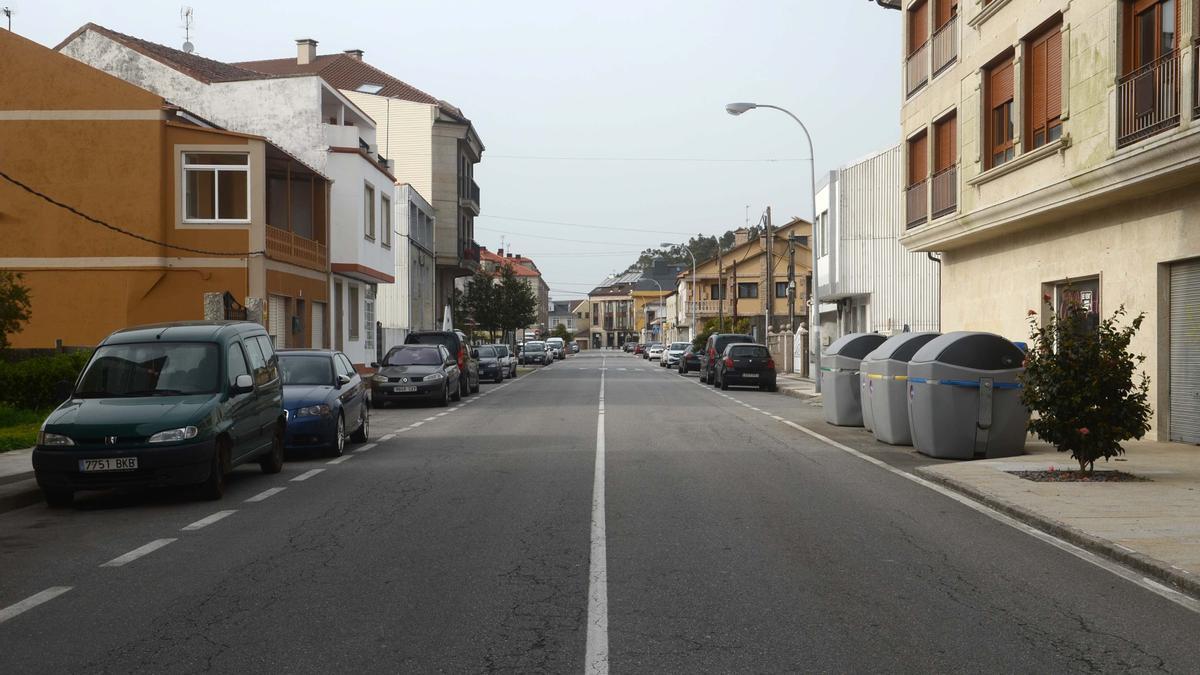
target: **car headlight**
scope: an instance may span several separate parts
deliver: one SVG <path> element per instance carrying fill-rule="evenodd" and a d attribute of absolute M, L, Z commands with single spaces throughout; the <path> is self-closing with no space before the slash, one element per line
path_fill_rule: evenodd
<path fill-rule="evenodd" d="M 162 431 L 154 434 L 148 439 L 148 443 L 153 443 L 176 442 L 191 439 L 196 437 L 198 433 L 198 428 L 194 426 L 188 426 L 179 428 Z"/>
<path fill-rule="evenodd" d="M 433 381 L 439 381 L 445 378 L 444 373 L 436 372 L 429 375 L 424 376 L 422 381 L 426 382 Z"/>
<path fill-rule="evenodd" d="M 372 377 L 372 381 L 376 383 L 387 383 L 389 378 L 381 374 L 377 374 Z"/>
<path fill-rule="evenodd" d="M 72 439 L 64 435 L 42 431 L 38 431 L 37 444 L 41 446 L 52 447 L 66 447 L 75 445 Z"/>
<path fill-rule="evenodd" d="M 331 411 L 330 405 L 325 404 L 316 405 L 299 408 L 296 412 L 296 417 L 315 416 L 322 416 L 329 415 Z"/>

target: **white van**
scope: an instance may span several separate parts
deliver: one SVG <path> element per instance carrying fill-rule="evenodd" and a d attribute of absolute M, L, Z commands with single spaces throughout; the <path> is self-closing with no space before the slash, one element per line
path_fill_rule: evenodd
<path fill-rule="evenodd" d="M 566 355 L 566 347 L 564 339 L 559 337 L 546 338 L 546 344 L 553 349 L 555 359 L 564 359 Z"/>

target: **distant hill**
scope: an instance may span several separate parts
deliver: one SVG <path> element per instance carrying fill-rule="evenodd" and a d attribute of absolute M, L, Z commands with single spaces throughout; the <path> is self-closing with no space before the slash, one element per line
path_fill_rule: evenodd
<path fill-rule="evenodd" d="M 731 249 L 734 244 L 735 236 L 733 230 L 728 230 L 719 237 L 699 234 L 691 238 L 683 245 L 691 251 L 698 263 L 717 256 L 719 246 L 721 252 Z M 664 261 L 668 264 L 682 264 L 691 267 L 692 259 L 687 252 L 677 248 L 650 248 L 643 250 L 636 261 L 626 268 L 625 272 L 648 269 L 656 258 Z M 754 239 L 761 235 L 763 229 L 757 225 L 749 228 L 750 233 L 749 238 Z"/>

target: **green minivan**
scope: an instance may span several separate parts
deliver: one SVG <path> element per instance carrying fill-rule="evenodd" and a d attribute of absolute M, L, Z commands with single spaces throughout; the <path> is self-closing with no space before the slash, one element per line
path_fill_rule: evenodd
<path fill-rule="evenodd" d="M 283 465 L 283 440 L 286 421 L 277 359 L 267 332 L 258 323 L 230 321 L 194 321 L 138 326 L 114 332 L 98 346 L 73 387 L 62 382 L 65 401 L 50 414 L 42 426 L 32 458 L 38 483 L 49 506 L 71 505 L 76 491 L 134 487 L 195 485 L 205 499 L 219 499 L 225 491 L 226 475 L 238 464 L 257 460 L 265 474 L 278 473 Z"/>

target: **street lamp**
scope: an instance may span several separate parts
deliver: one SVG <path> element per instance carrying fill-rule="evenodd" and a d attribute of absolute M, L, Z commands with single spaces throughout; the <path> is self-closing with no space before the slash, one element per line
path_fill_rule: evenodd
<path fill-rule="evenodd" d="M 768 108 L 783 112 L 794 120 L 803 131 L 809 147 L 810 179 L 810 203 L 812 211 L 812 237 L 810 242 L 813 256 L 812 265 L 813 286 L 812 293 L 812 306 L 808 313 L 809 334 L 815 351 L 816 370 L 814 374 L 815 392 L 821 393 L 820 361 L 821 357 L 821 349 L 819 337 L 820 321 L 818 272 L 817 266 L 816 227 L 817 214 L 815 204 L 815 155 L 810 134 L 801 120 L 787 109 L 774 105 L 745 102 L 734 102 L 726 105 L 725 109 L 728 114 L 736 116 L 757 108 Z M 817 320 L 812 319 L 815 313 Z"/>
<path fill-rule="evenodd" d="M 655 283 L 659 290 L 660 294 L 660 302 L 662 302 L 662 299 L 665 292 L 660 283 L 656 279 L 648 277 L 647 280 Z M 650 327 L 649 321 L 647 321 L 647 331 L 652 334 Z M 664 307 L 665 309 L 665 303 L 663 303 Z M 645 311 L 645 308 L 642 309 Z"/>
<path fill-rule="evenodd" d="M 689 248 L 681 244 L 674 244 L 667 242 L 663 242 L 659 246 L 673 248 L 678 247 L 688 252 L 692 260 L 692 279 L 691 288 L 689 292 L 689 313 L 690 325 L 689 340 L 695 340 L 696 336 L 695 305 L 696 283 L 696 268 L 697 268 L 695 256 Z"/>

